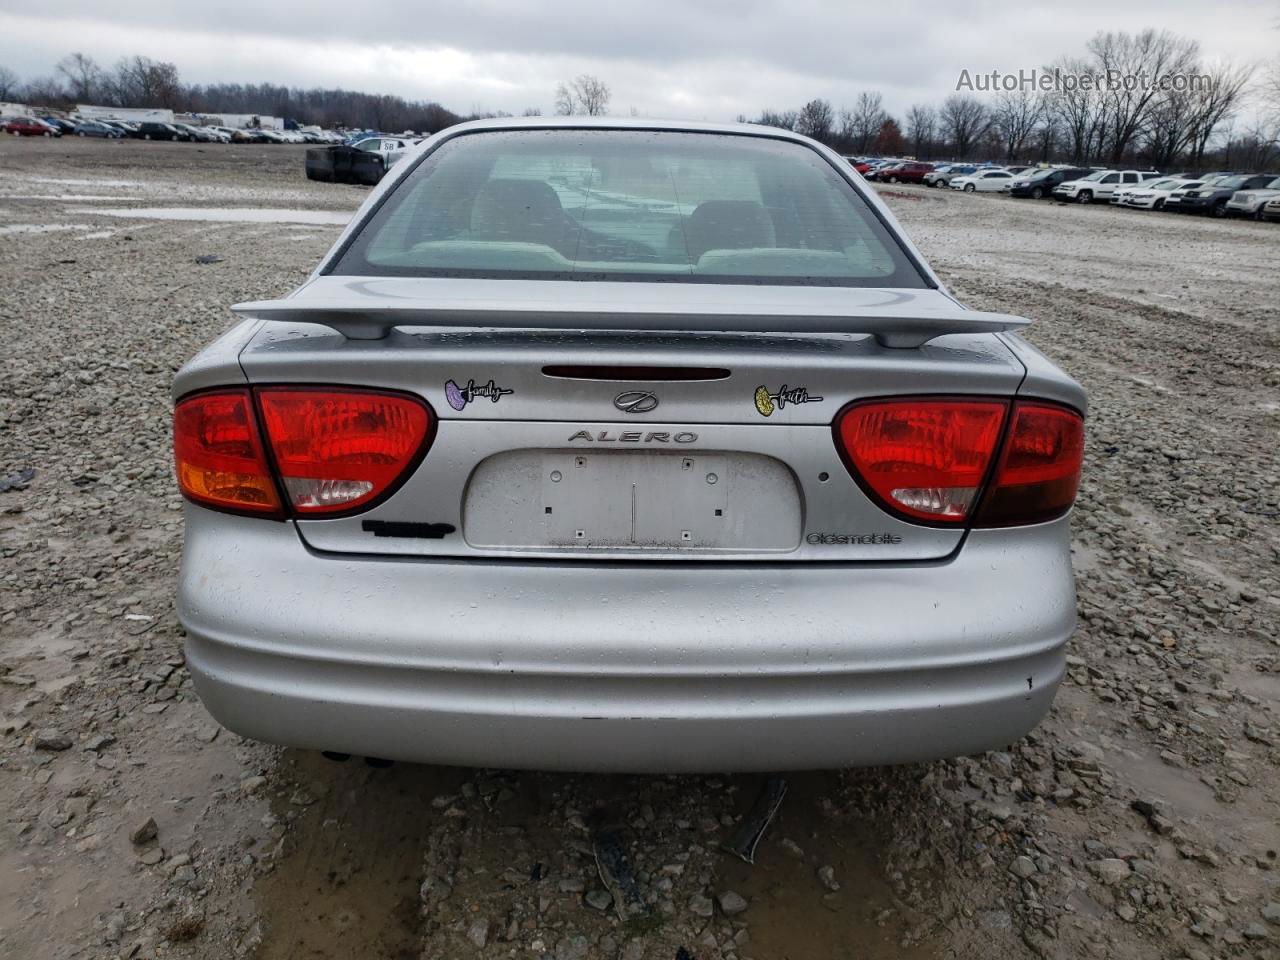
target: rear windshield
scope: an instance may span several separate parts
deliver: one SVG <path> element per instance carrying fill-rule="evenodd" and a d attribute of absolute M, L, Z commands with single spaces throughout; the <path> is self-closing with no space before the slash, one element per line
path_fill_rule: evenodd
<path fill-rule="evenodd" d="M 343 251 L 329 272 L 340 275 L 469 277 L 925 287 L 926 281 L 867 203 L 821 154 L 801 144 L 754 136 L 621 130 L 516 130 L 457 135 L 427 156 L 391 193 Z"/>

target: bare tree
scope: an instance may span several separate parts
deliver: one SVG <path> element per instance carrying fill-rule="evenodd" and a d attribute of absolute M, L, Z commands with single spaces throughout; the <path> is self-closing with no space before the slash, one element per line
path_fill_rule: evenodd
<path fill-rule="evenodd" d="M 760 117 L 756 122 L 760 124 L 790 130 L 795 130 L 798 120 L 798 111 L 777 111 L 768 109 L 763 111 Z"/>
<path fill-rule="evenodd" d="M 931 105 L 915 104 L 907 112 L 907 138 L 912 144 L 914 154 L 918 159 L 930 156 L 937 122 L 937 113 Z"/>
<path fill-rule="evenodd" d="M 1057 146 L 1060 140 L 1061 129 L 1057 118 L 1049 108 L 1050 100 L 1046 98 L 1042 100 L 1045 108 L 1043 112 L 1041 121 L 1032 136 L 1040 162 L 1047 162 L 1055 155 Z"/>
<path fill-rule="evenodd" d="M 883 107 L 883 96 L 877 91 L 864 91 L 858 95 L 853 108 L 850 112 L 851 117 L 850 130 L 853 140 L 852 147 L 856 153 L 865 153 L 870 149 L 888 116 Z"/>
<path fill-rule="evenodd" d="M 1203 68 L 1210 81 L 1193 91 L 1194 116 L 1193 121 L 1194 133 L 1190 141 L 1191 159 L 1194 166 L 1201 167 L 1209 143 L 1221 125 L 1234 117 L 1247 91 L 1254 69 L 1252 65 L 1234 65 L 1226 61 Z"/>
<path fill-rule="evenodd" d="M 1101 95 L 1094 85 L 1073 84 L 1062 86 L 1049 95 L 1046 101 L 1049 110 L 1060 125 L 1073 162 L 1079 164 L 1089 160 L 1094 149 L 1095 139 L 1101 136 L 1100 131 L 1104 125 Z M 1093 64 L 1080 58 L 1063 57 L 1048 66 L 1047 72 L 1057 72 L 1064 76 L 1092 76 Z"/>
<path fill-rule="evenodd" d="M 796 132 L 824 143 L 830 140 L 835 120 L 835 115 L 830 102 L 819 98 L 810 101 L 803 106 L 799 112 L 794 128 Z"/>
<path fill-rule="evenodd" d="M 1191 72 L 1198 53 L 1198 45 L 1195 41 L 1177 37 L 1169 32 L 1149 29 L 1135 35 L 1122 32 L 1099 33 L 1087 44 L 1098 73 L 1104 76 L 1122 78 L 1122 82 L 1108 84 L 1102 98 L 1108 142 L 1105 146 L 1113 163 L 1119 163 L 1145 125 L 1160 92 L 1157 79 Z"/>
<path fill-rule="evenodd" d="M 16 93 L 20 83 L 18 75 L 13 71 L 7 67 L 0 65 L 0 101 L 10 101 Z"/>
<path fill-rule="evenodd" d="M 102 89 L 105 76 L 104 72 L 94 59 L 80 52 L 74 52 L 62 58 L 56 65 L 58 73 L 66 83 L 68 95 L 78 103 L 93 103 Z"/>
<path fill-rule="evenodd" d="M 557 87 L 555 98 L 556 113 L 562 115 L 584 114 L 591 116 L 606 115 L 611 97 L 611 91 L 608 85 L 598 78 L 588 74 L 584 74 L 567 83 L 560 83 Z"/>
<path fill-rule="evenodd" d="M 991 110 L 992 126 L 1004 143 L 1006 160 L 1011 163 L 1018 159 L 1044 113 L 1045 107 L 1041 95 L 1033 90 L 1021 89 L 1003 92 L 998 95 Z"/>
<path fill-rule="evenodd" d="M 955 93 L 948 96 L 943 102 L 940 113 L 940 122 L 941 128 L 952 148 L 957 159 L 965 158 L 988 130 L 991 121 L 987 110 L 981 101 L 971 95 Z"/>
<path fill-rule="evenodd" d="M 176 65 L 167 62 L 155 61 L 139 54 L 119 60 L 109 82 L 115 105 L 172 108 L 177 106 L 182 92 Z"/>
<path fill-rule="evenodd" d="M 538 107 L 526 107 L 521 116 L 528 117 L 537 117 L 542 115 L 542 110 Z"/>

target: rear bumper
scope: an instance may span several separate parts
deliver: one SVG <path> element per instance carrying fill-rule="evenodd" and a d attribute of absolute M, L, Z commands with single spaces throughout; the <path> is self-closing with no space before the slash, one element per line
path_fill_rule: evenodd
<path fill-rule="evenodd" d="M 188 632 L 187 657 L 200 697 L 217 720 L 238 733 L 271 742 L 413 761 L 479 766 L 634 772 L 773 770 L 907 762 L 969 753 L 1010 743 L 1032 728 L 1048 710 L 1062 674 L 1064 645 L 1075 623 L 1066 521 L 1021 530 L 976 532 L 956 558 L 943 563 L 893 565 L 497 563 L 370 559 L 316 555 L 306 550 L 289 524 L 230 517 L 189 506 L 178 609 Z"/>

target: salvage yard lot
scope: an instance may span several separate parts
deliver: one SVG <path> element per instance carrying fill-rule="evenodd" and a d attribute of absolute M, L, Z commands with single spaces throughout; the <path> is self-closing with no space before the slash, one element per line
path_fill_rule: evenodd
<path fill-rule="evenodd" d="M 227 304 L 283 294 L 303 279 L 367 191 L 305 181 L 301 147 L 5 140 L 0 143 L 0 310 L 5 356 L 0 392 L 0 517 L 0 955 L 18 957 L 669 958 L 1280 957 L 1280 295 L 1275 226 L 896 187 L 883 194 L 943 278 L 973 307 L 1033 317 L 1028 338 L 1083 381 L 1092 398 L 1085 480 L 1073 521 L 1081 618 L 1064 687 L 1047 722 L 1005 752 L 903 768 L 798 774 L 751 867 L 721 852 L 764 781 L 758 776 L 612 777 L 367 765 L 241 741 L 209 719 L 189 686 L 172 599 L 183 526 L 169 453 L 169 384 L 178 366 L 231 322 Z M 623 826 L 650 915 L 622 922 L 609 908 L 592 853 L 592 831 L 602 821 Z M 119 213 L 123 208 L 197 208 L 179 220 Z"/>

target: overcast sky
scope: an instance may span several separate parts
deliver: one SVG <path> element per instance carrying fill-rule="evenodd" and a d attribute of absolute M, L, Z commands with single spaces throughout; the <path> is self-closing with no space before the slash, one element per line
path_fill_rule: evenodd
<path fill-rule="evenodd" d="M 1280 0 L 1077 0 L 1071 3 L 924 0 L 911 6 L 815 0 L 556 0 L 459 0 L 449 4 L 407 0 L 110 0 L 0 0 L 0 62 L 25 78 L 51 74 L 60 56 L 79 50 L 108 65 L 133 52 L 175 62 L 185 82 L 263 81 L 300 86 L 337 86 L 437 101 L 459 112 L 552 108 L 557 80 L 593 73 L 611 84 L 613 113 L 728 120 L 766 108 L 787 109 L 820 95 L 840 107 L 865 89 L 881 90 L 888 108 L 900 115 L 912 102 L 935 102 L 954 90 L 959 73 L 1029 70 L 1064 54 L 1082 53 L 1089 36 L 1102 29 L 1137 31 L 1150 25 L 1198 39 L 1207 58 L 1274 60 L 1280 47 Z"/>

